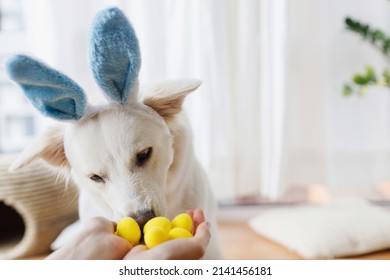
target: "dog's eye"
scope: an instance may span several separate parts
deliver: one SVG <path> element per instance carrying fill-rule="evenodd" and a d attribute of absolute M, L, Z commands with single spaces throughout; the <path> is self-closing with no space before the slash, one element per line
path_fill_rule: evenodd
<path fill-rule="evenodd" d="M 98 183 L 103 183 L 105 182 L 103 178 L 98 175 L 94 174 L 93 174 L 89 176 L 90 179 Z"/>
<path fill-rule="evenodd" d="M 148 161 L 151 156 L 152 152 L 152 147 L 150 147 L 148 148 L 143 150 L 136 155 L 136 162 L 137 166 L 141 166 L 145 164 Z"/>

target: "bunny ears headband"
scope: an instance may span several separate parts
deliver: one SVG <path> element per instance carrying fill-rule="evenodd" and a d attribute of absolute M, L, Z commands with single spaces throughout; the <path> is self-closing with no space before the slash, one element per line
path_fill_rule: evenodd
<path fill-rule="evenodd" d="M 98 13 L 93 23 L 90 41 L 90 68 L 97 83 L 109 99 L 120 104 L 127 104 L 129 97 L 137 91 L 138 76 L 141 64 L 140 52 L 137 38 L 134 30 L 124 14 L 118 8 L 109 8 Z M 85 115 L 87 108 L 87 99 L 81 87 L 67 76 L 27 56 L 17 55 L 7 61 L 6 69 L 10 78 L 18 84 L 31 102 L 40 112 L 49 117 L 59 120 L 69 121 L 81 119 Z"/>

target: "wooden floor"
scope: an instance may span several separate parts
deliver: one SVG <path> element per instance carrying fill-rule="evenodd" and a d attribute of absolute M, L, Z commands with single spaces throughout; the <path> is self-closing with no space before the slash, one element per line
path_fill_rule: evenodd
<path fill-rule="evenodd" d="M 225 259 L 240 259 L 249 260 L 253 259 L 266 260 L 279 260 L 302 259 L 299 255 L 290 252 L 285 248 L 278 244 L 258 235 L 253 231 L 250 228 L 245 222 L 239 222 L 235 221 L 233 222 L 221 221 L 219 224 L 219 230 L 218 235 Z M 390 249 L 387 250 L 349 258 L 350 259 L 375 259 L 390 260 Z"/>

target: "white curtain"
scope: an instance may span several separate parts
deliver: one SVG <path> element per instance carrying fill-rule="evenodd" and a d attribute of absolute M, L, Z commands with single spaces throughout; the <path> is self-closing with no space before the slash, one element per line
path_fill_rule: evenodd
<path fill-rule="evenodd" d="M 128 15 L 138 34 L 143 58 L 140 78 L 142 82 L 174 78 L 198 78 L 203 80 L 202 88 L 187 99 L 186 107 L 192 123 L 196 153 L 207 171 L 213 188 L 219 199 L 252 198 L 259 195 L 272 199 L 279 198 L 290 186 L 305 186 L 316 183 L 325 184 L 339 191 L 348 191 L 353 188 L 368 192 L 380 181 L 390 178 L 389 93 L 375 91 L 360 99 L 356 98 L 345 99 L 341 95 L 341 85 L 353 71 L 361 69 L 366 62 L 383 67 L 382 57 L 343 29 L 343 18 L 348 14 L 374 21 L 388 29 L 390 5 L 384 0 L 365 1 L 255 0 L 167 0 L 163 1 L 127 0 L 118 1 L 36 0 L 25 1 L 32 53 L 72 77 L 93 96 L 92 101 L 101 97 L 89 73 L 86 57 L 89 27 L 96 11 L 108 6 L 119 6 Z"/>
<path fill-rule="evenodd" d="M 363 1 L 322 1 L 296 0 L 289 1 L 288 12 L 287 49 L 286 112 L 283 169 L 282 185 L 306 185 L 316 183 L 324 184 L 330 188 L 333 193 L 340 195 L 356 194 L 375 198 L 376 187 L 383 181 L 388 181 L 390 176 L 390 90 L 383 88 L 374 88 L 368 91 L 366 96 L 360 97 L 355 96 L 348 98 L 342 96 L 341 89 L 344 82 L 349 81 L 354 73 L 364 71 L 366 65 L 371 65 L 380 71 L 390 66 L 383 56 L 365 41 L 358 36 L 346 30 L 344 26 L 344 17 L 349 16 L 369 24 L 374 28 L 381 28 L 390 35 L 390 2 L 381 0 Z"/>

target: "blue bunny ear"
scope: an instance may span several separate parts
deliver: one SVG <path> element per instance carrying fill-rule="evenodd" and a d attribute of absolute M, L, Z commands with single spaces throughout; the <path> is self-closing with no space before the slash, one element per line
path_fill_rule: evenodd
<path fill-rule="evenodd" d="M 117 8 L 109 8 L 98 13 L 93 23 L 90 46 L 90 65 L 94 78 L 103 91 L 109 98 L 122 104 L 126 104 L 130 95 L 137 86 L 138 80 L 138 76 L 141 64 L 141 60 L 140 51 L 137 38 L 134 30 L 122 11 Z"/>
<path fill-rule="evenodd" d="M 9 77 L 21 87 L 27 97 L 31 102 L 40 112 L 49 117 L 59 120 L 79 120 L 85 114 L 87 101 L 82 89 L 76 83 L 66 76 L 55 70 L 27 56 L 18 55 L 11 58 L 7 61 L 6 68 Z"/>

